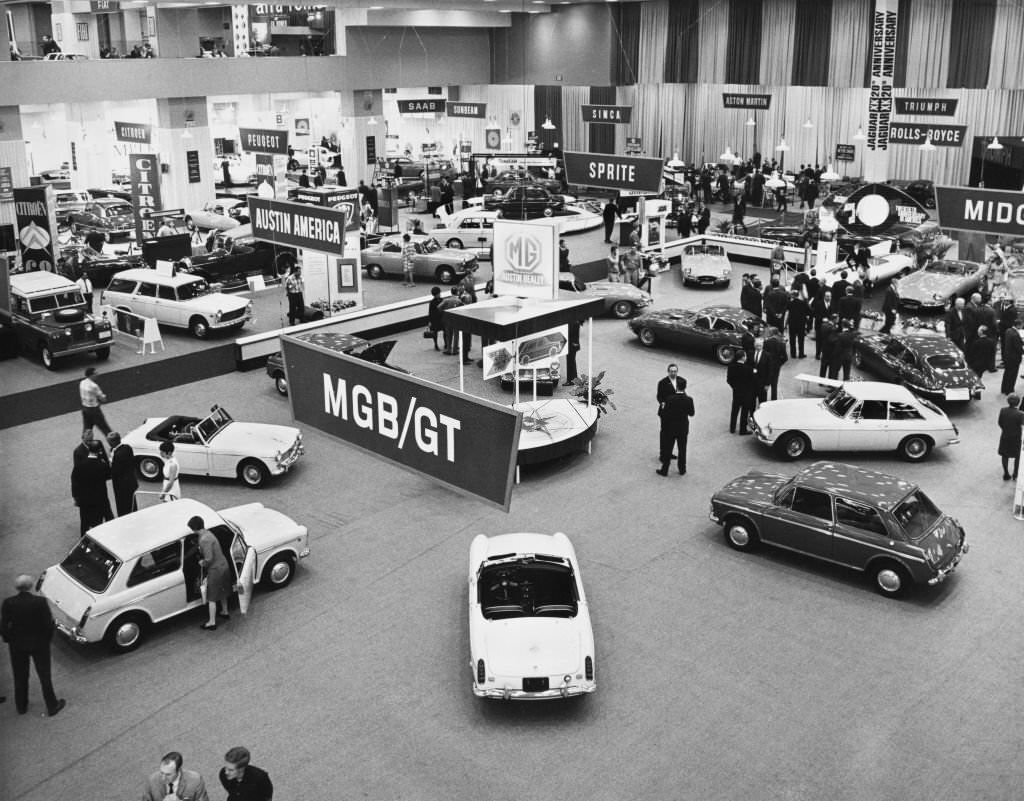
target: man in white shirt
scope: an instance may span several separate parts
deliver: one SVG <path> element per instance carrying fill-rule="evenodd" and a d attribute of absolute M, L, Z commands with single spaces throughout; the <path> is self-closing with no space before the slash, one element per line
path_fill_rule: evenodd
<path fill-rule="evenodd" d="M 159 771 L 150 776 L 142 796 L 142 801 L 210 801 L 201 775 L 194 771 L 182 769 L 183 757 L 179 752 L 168 752 L 161 761 Z"/>
<path fill-rule="evenodd" d="M 79 385 L 83 425 L 83 429 L 91 430 L 94 426 L 98 428 L 106 435 L 112 431 L 105 418 L 101 404 L 106 401 L 106 396 L 93 378 L 96 372 L 96 367 L 87 367 L 85 371 L 85 376 Z"/>

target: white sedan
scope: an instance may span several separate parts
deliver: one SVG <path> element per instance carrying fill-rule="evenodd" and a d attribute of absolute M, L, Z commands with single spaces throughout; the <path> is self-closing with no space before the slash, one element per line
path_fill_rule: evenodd
<path fill-rule="evenodd" d="M 779 400 L 762 403 L 753 415 L 753 432 L 762 444 L 776 448 L 784 458 L 797 459 L 813 451 L 895 451 L 907 461 L 920 461 L 926 458 L 933 448 L 959 443 L 959 432 L 943 411 L 929 401 L 919 397 L 901 385 L 882 382 L 860 381 L 843 382 L 815 377 L 813 383 L 833 385 L 833 389 L 824 399 L 806 398 Z"/>
<path fill-rule="evenodd" d="M 488 259 L 493 242 L 494 222 L 502 217 L 499 211 L 490 211 L 471 207 L 456 211 L 451 214 L 445 214 L 442 207 L 437 210 L 443 222 L 428 232 L 447 248 L 471 250 L 479 259 Z"/>
<path fill-rule="evenodd" d="M 244 216 L 248 222 L 248 207 L 247 200 L 243 198 L 221 198 L 213 201 L 209 201 L 200 209 L 187 212 L 185 218 L 186 222 L 192 222 L 200 229 L 205 231 L 212 230 L 224 231 L 237 227 L 241 224 L 240 216 Z"/>
<path fill-rule="evenodd" d="M 248 608 L 254 583 L 259 582 L 267 589 L 281 589 L 292 581 L 298 560 L 309 555 L 308 529 L 283 514 L 255 502 L 217 512 L 194 499 L 183 499 L 146 508 L 92 528 L 60 563 L 47 569 L 40 578 L 40 592 L 49 602 L 58 631 L 79 644 L 105 641 L 116 653 L 136 649 L 153 624 L 202 606 L 198 534 L 191 531 L 187 522 L 196 515 L 216 538 L 232 570 L 243 614 Z"/>
<path fill-rule="evenodd" d="M 180 466 L 180 474 L 234 478 L 252 489 L 263 486 L 271 475 L 284 474 L 304 453 L 301 431 L 296 427 L 234 421 L 227 411 L 215 405 L 209 415 L 203 419 L 181 415 L 147 418 L 143 424 L 125 435 L 123 441 L 133 448 L 141 477 L 146 480 L 159 481 L 162 477 L 163 463 L 158 449 L 163 442 L 173 442 L 174 456 Z"/>
<path fill-rule="evenodd" d="M 879 282 L 902 276 L 916 270 L 918 266 L 914 257 L 902 252 L 884 254 L 883 256 L 874 256 L 869 259 L 868 279 L 875 284 Z M 850 282 L 858 276 L 845 262 L 840 262 L 819 272 L 821 282 L 826 286 L 831 286 L 839 279 L 843 271 L 849 273 L 847 277 Z"/>
<path fill-rule="evenodd" d="M 471 543 L 468 589 L 472 683 L 473 693 L 479 697 L 512 700 L 540 700 L 566 698 L 596 691 L 594 642 L 590 616 L 574 548 L 562 532 L 551 535 L 532 533 L 514 533 L 490 537 L 480 534 Z"/>

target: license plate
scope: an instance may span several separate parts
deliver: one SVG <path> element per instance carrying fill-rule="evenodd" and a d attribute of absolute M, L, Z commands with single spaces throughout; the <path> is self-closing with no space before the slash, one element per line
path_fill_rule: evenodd
<path fill-rule="evenodd" d="M 948 400 L 965 401 L 970 399 L 970 390 L 967 388 L 951 388 L 945 390 L 945 398 Z"/>
<path fill-rule="evenodd" d="M 99 334 L 99 338 L 102 339 L 106 339 L 111 337 L 113 332 L 109 331 L 100 331 Z"/>

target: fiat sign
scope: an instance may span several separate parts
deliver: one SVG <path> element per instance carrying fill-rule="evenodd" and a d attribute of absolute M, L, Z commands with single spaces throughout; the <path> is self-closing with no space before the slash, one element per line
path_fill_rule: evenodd
<path fill-rule="evenodd" d="M 558 265 L 557 252 L 558 224 L 556 220 L 540 219 L 526 222 L 494 220 L 494 295 L 501 295 L 553 299 L 557 297 L 557 273 Z"/>

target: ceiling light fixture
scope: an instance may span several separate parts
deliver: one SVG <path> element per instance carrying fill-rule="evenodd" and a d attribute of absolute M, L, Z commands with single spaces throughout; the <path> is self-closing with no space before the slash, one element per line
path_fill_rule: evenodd
<path fill-rule="evenodd" d="M 378 124 L 375 118 L 376 117 L 371 116 L 367 122 L 366 124 L 369 126 L 374 126 Z"/>
<path fill-rule="evenodd" d="M 790 146 L 785 142 L 784 136 L 780 139 L 780 143 L 775 147 L 775 151 L 785 153 L 791 150 Z"/>
<path fill-rule="evenodd" d="M 551 120 L 549 116 L 546 116 L 544 121 L 540 127 L 545 130 L 554 130 L 557 128 Z"/>
<path fill-rule="evenodd" d="M 936 150 L 936 146 L 932 142 L 930 135 L 927 135 L 924 142 L 918 146 L 921 151 L 927 152 L 931 152 Z"/>
<path fill-rule="evenodd" d="M 859 126 L 856 133 L 853 137 L 854 140 L 864 140 L 867 138 L 863 132 L 862 127 Z"/>
<path fill-rule="evenodd" d="M 751 115 L 745 123 L 744 122 L 745 126 L 754 126 L 756 125 L 756 121 L 754 119 Z"/>
<path fill-rule="evenodd" d="M 810 129 L 814 128 L 814 125 L 808 117 L 802 125 L 802 127 L 806 129 Z"/>
<path fill-rule="evenodd" d="M 1001 150 L 1005 147 L 999 142 L 998 137 L 993 137 L 992 142 L 988 144 L 986 149 L 991 150 Z"/>

